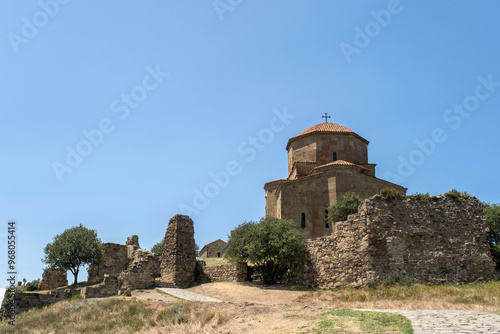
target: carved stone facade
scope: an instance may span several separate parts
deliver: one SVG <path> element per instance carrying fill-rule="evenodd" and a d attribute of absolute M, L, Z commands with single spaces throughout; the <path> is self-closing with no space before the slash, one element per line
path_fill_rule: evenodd
<path fill-rule="evenodd" d="M 169 222 L 164 239 L 164 246 L 161 265 L 161 282 L 177 287 L 183 288 L 188 286 L 195 281 L 196 257 L 196 248 L 194 236 L 194 224 L 190 217 L 185 215 L 175 215 Z"/>
<path fill-rule="evenodd" d="M 286 148 L 288 152 L 288 178 L 274 181 L 265 184 L 264 188 L 266 193 L 266 215 L 295 221 L 297 227 L 302 230 L 306 238 L 311 238 L 330 235 L 333 227 L 326 221 L 327 209 L 337 201 L 337 197 L 348 192 L 353 192 L 364 198 L 368 197 L 380 192 L 383 188 L 391 188 L 406 195 L 406 188 L 375 177 L 375 164 L 368 163 L 367 147 L 369 142 L 349 129 L 341 125 L 333 123 L 321 123 L 310 128 L 290 139 Z"/>
<path fill-rule="evenodd" d="M 462 283 L 491 280 L 496 279 L 495 267 L 487 242 L 486 223 L 482 215 L 483 205 L 474 197 L 466 196 L 455 198 L 442 195 L 424 200 L 408 197 L 387 201 L 381 198 L 367 199 L 360 205 L 359 214 L 351 215 L 347 221 L 335 223 L 333 235 L 308 240 L 308 249 L 306 259 L 288 272 L 291 281 L 328 289 L 349 285 L 357 287 L 366 285 L 370 280 L 374 280 L 388 274 L 399 273 L 412 276 L 420 283 Z"/>
<path fill-rule="evenodd" d="M 42 279 L 37 287 L 39 291 L 55 289 L 61 287 L 68 286 L 67 272 L 62 272 L 50 269 L 45 269 L 42 275 Z"/>
<path fill-rule="evenodd" d="M 220 239 L 217 240 L 212 242 L 204 246 L 201 250 L 198 257 L 202 258 L 223 257 L 226 251 L 227 245 L 227 243 Z"/>

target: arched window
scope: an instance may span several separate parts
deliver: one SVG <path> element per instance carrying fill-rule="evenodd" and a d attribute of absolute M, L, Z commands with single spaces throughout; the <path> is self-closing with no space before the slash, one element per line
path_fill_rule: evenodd
<path fill-rule="evenodd" d="M 301 229 L 305 229 L 306 226 L 306 222 L 305 213 L 302 213 L 301 216 Z"/>
<path fill-rule="evenodd" d="M 328 210 L 325 210 L 325 228 L 329 229 L 327 228 L 329 228 L 328 215 Z"/>
<path fill-rule="evenodd" d="M 333 160 L 334 162 L 337 161 L 337 152 L 333 152 Z"/>

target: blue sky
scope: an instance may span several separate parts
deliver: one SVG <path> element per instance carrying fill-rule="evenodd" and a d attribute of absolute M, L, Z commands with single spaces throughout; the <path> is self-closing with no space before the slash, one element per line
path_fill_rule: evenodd
<path fill-rule="evenodd" d="M 500 182 L 495 169 L 500 163 L 498 134 L 500 95 L 500 47 L 497 41 L 499 3 L 493 0 L 476 3 L 469 1 L 258 1 L 124 1 L 118 4 L 94 1 L 45 0 L 16 2 L 0 1 L 0 85 L 2 121 L 0 125 L 1 222 L 0 239 L 5 250 L 7 221 L 17 221 L 19 278 L 41 278 L 43 249 L 56 234 L 81 223 L 97 231 L 103 242 L 124 243 L 128 236 L 138 234 L 141 247 L 149 249 L 162 238 L 170 218 L 177 213 L 189 213 L 195 222 L 196 240 L 200 246 L 219 238 L 226 239 L 231 229 L 245 220 L 257 220 L 265 214 L 264 183 L 287 176 L 286 144 L 289 138 L 322 121 L 325 111 L 333 117 L 329 121 L 342 124 L 369 140 L 369 161 L 377 164 L 377 177 L 393 180 L 414 192 L 442 193 L 454 188 L 467 191 L 484 201 L 498 203 Z"/>

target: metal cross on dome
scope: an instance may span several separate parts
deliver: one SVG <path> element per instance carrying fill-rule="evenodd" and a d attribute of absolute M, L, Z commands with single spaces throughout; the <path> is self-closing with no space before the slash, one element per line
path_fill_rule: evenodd
<path fill-rule="evenodd" d="M 329 114 L 325 113 L 325 115 L 321 117 L 324 118 L 325 118 L 325 123 L 328 123 L 328 118 L 330 118 L 332 117 L 327 115 Z"/>

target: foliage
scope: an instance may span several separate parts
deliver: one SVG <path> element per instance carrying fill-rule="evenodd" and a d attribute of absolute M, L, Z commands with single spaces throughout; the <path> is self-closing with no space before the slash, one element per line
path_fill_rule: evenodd
<path fill-rule="evenodd" d="M 32 281 L 27 283 L 25 289 L 25 291 L 36 291 L 38 290 L 38 286 L 40 282 L 40 279 L 36 279 Z"/>
<path fill-rule="evenodd" d="M 230 262 L 235 263 L 247 262 L 253 264 L 261 274 L 265 284 L 273 284 L 279 281 L 286 272 L 290 265 L 303 259 L 306 248 L 306 243 L 302 234 L 295 226 L 293 221 L 279 219 L 272 217 L 261 218 L 260 223 L 252 222 L 245 222 L 239 225 L 230 235 L 225 256 Z"/>
<path fill-rule="evenodd" d="M 80 266 L 93 264 L 97 265 L 104 262 L 105 249 L 95 230 L 88 229 L 81 225 L 67 229 L 62 233 L 54 237 L 52 243 L 47 244 L 44 250 L 45 257 L 41 261 L 45 263 L 52 269 L 62 271 L 70 270 L 74 276 L 74 284 L 77 284 L 77 280 Z"/>
<path fill-rule="evenodd" d="M 428 201 L 430 198 L 431 197 L 429 193 L 426 193 L 424 194 L 416 192 L 416 193 L 410 196 L 410 197 L 415 199 L 418 200 L 424 201 Z"/>
<path fill-rule="evenodd" d="M 161 241 L 157 243 L 151 248 L 151 252 L 157 254 L 159 254 L 161 256 L 163 252 L 164 243 L 164 239 L 161 240 Z"/>
<path fill-rule="evenodd" d="M 455 189 L 453 189 L 443 194 L 446 196 L 453 198 L 458 198 L 468 196 L 468 193 L 464 191 L 464 192 L 459 191 Z"/>
<path fill-rule="evenodd" d="M 358 208 L 362 201 L 362 199 L 356 194 L 352 192 L 347 192 L 346 194 L 339 196 L 336 203 L 328 208 L 328 221 L 332 223 L 333 222 L 343 221 L 347 220 L 348 215 L 353 214 L 358 212 Z"/>
<path fill-rule="evenodd" d="M 489 230 L 487 239 L 490 246 L 491 252 L 494 259 L 498 266 L 500 263 L 500 204 L 492 204 L 484 203 L 484 214 L 487 224 Z"/>
<path fill-rule="evenodd" d="M 367 286 L 371 288 L 386 287 L 398 285 L 396 286 L 403 286 L 407 287 L 416 283 L 413 276 L 404 273 L 398 272 L 394 272 L 389 274 L 383 275 L 377 279 L 372 281 L 368 282 Z"/>
<path fill-rule="evenodd" d="M 381 190 L 380 194 L 385 201 L 390 201 L 395 199 L 399 199 L 401 198 L 401 194 L 397 191 L 393 189 L 389 188 L 384 188 L 386 189 Z"/>

